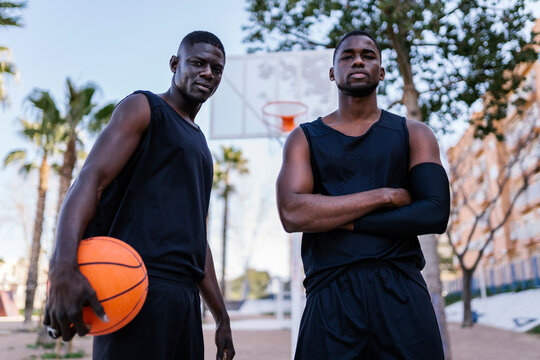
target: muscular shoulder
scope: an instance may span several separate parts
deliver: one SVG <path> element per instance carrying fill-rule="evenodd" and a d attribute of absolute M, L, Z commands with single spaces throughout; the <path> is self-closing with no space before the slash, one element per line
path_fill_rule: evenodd
<path fill-rule="evenodd" d="M 425 138 L 426 139 L 430 139 L 436 142 L 435 136 L 432 131 L 425 123 L 415 120 L 406 119 L 406 123 L 409 133 L 410 139 L 413 140 L 419 139 L 420 141 Z"/>
<path fill-rule="evenodd" d="M 303 152 L 308 150 L 308 144 L 305 133 L 302 128 L 298 125 L 289 135 L 285 143 L 284 150 L 285 154 L 292 152 L 299 152 L 297 151 Z"/>
<path fill-rule="evenodd" d="M 426 124 L 416 120 L 411 120 L 407 119 L 406 123 L 409 134 L 410 152 L 410 168 L 420 163 L 427 162 L 431 162 L 441 164 L 439 149 L 436 137 L 433 132 Z"/>
<path fill-rule="evenodd" d="M 138 132 L 143 131 L 148 127 L 151 115 L 150 105 L 145 95 L 141 94 L 131 94 L 122 100 L 116 107 L 111 118 L 111 124 L 124 128 L 128 128 L 133 131 L 134 130 Z"/>

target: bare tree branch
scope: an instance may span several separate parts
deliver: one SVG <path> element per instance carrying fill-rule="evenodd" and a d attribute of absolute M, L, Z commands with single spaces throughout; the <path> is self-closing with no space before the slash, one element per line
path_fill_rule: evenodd
<path fill-rule="evenodd" d="M 390 109 L 396 105 L 399 104 L 403 104 L 403 98 L 396 100 L 391 103 L 388 107 L 388 109 Z"/>
<path fill-rule="evenodd" d="M 454 228 L 450 225 L 448 234 L 454 254 L 458 257 L 461 266 L 463 270 L 474 272 L 489 245 L 493 241 L 496 232 L 504 226 L 510 218 L 515 207 L 517 200 L 527 189 L 529 185 L 530 178 L 540 171 L 540 162 L 538 162 L 527 170 L 524 163 L 530 146 L 537 140 L 538 134 L 534 131 L 536 118 L 531 120 L 530 126 L 517 133 L 518 139 L 514 145 L 508 150 L 513 152 L 503 165 L 504 170 L 503 173 L 492 180 L 496 185 L 496 193 L 484 202 L 479 213 L 469 200 L 469 195 L 461 182 L 453 182 L 452 192 L 453 196 L 462 200 L 463 207 L 470 211 L 474 219 L 472 227 L 468 231 L 466 244 L 462 251 L 458 252 L 456 247 L 452 240 L 450 233 Z M 521 172 L 521 184 L 517 190 L 512 194 L 508 204 L 505 208 L 501 217 L 495 222 L 493 211 L 497 203 L 502 197 L 503 193 L 509 190 L 510 183 L 514 169 L 519 165 Z M 471 267 L 466 267 L 463 260 L 466 253 L 469 251 L 470 245 L 480 222 L 485 220 L 488 231 L 486 239 L 478 251 L 476 258 Z M 463 163 L 466 152 L 463 152 L 456 162 L 450 167 L 455 178 L 459 178 L 460 170 L 459 169 Z M 457 220 L 459 216 L 453 216 L 452 219 Z M 463 169 L 461 171 L 465 171 L 468 169 Z"/>

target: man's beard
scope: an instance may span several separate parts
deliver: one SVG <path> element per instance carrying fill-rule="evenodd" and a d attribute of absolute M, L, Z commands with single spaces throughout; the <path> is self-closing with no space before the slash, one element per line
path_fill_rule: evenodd
<path fill-rule="evenodd" d="M 366 97 L 370 95 L 375 91 L 378 86 L 378 82 L 373 83 L 369 83 L 364 85 L 358 86 L 352 86 L 351 84 L 347 83 L 341 85 L 337 84 L 338 89 L 344 94 L 354 97 Z"/>

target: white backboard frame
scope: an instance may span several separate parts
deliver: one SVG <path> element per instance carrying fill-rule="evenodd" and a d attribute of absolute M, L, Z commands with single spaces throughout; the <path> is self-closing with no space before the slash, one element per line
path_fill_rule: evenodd
<path fill-rule="evenodd" d="M 320 116 L 326 115 L 337 108 L 337 91 L 334 83 L 329 80 L 329 70 L 332 65 L 333 48 L 323 50 L 262 53 L 228 57 L 220 87 L 210 100 L 210 110 L 209 139 L 273 138 L 285 135 L 265 124 L 263 120 L 262 106 L 271 101 L 300 101 L 308 106 L 308 112 L 304 121 L 311 121 Z"/>

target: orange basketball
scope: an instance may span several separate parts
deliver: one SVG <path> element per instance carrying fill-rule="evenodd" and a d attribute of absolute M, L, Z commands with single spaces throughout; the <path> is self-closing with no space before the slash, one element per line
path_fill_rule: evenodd
<path fill-rule="evenodd" d="M 83 307 L 83 318 L 86 324 L 91 324 L 91 335 L 102 335 L 111 333 L 118 330 L 130 322 L 139 312 L 146 298 L 148 287 L 148 279 L 146 269 L 140 255 L 130 246 L 124 242 L 110 237 L 95 237 L 81 240 L 78 252 L 78 264 L 81 272 L 88 280 L 94 290 L 109 319 L 109 323 L 100 320 L 89 306 Z"/>

